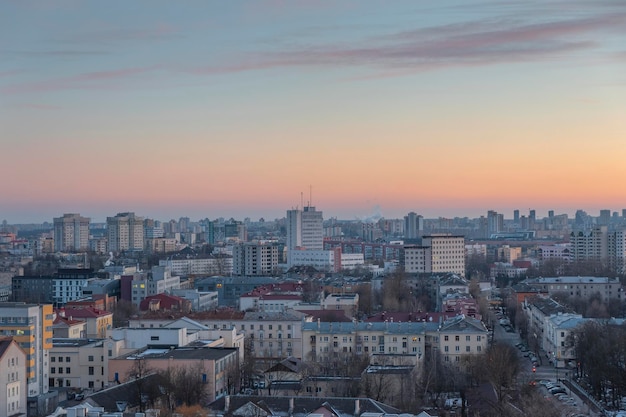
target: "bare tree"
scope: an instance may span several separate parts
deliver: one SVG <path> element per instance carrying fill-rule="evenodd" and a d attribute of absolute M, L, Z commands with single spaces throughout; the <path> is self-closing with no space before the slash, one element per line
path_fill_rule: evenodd
<path fill-rule="evenodd" d="M 484 371 L 485 377 L 492 385 L 496 393 L 498 404 L 503 405 L 506 400 L 505 393 L 513 387 L 514 380 L 520 369 L 519 359 L 515 348 L 509 345 L 503 344 L 494 344 L 488 350 L 485 355 L 484 366 Z"/>

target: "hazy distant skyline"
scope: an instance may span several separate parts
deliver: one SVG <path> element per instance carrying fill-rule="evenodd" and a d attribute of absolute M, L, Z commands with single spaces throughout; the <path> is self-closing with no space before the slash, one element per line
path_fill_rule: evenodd
<path fill-rule="evenodd" d="M 55 0 L 0 2 L 0 218 L 15 223 L 50 221 L 66 212 L 78 212 L 99 222 L 123 210 L 162 220 L 187 216 L 193 219 L 225 217 L 278 219 L 313 187 L 313 202 L 327 217 L 352 218 L 371 216 L 377 206 L 385 218 L 400 218 L 411 210 L 429 217 L 478 216 L 493 208 L 509 218 L 516 207 L 523 215 L 531 207 L 542 218 L 550 209 L 571 215 L 580 208 L 595 216 L 603 207 L 619 212 L 626 204 L 623 182 L 626 172 L 626 3 L 614 1 L 451 1 L 288 0 L 171 2 L 158 0 L 108 1 Z"/>
<path fill-rule="evenodd" d="M 178 220 L 182 217 L 188 217 L 192 221 L 196 222 L 206 218 L 213 220 L 220 218 L 228 219 L 233 218 L 241 221 L 248 217 L 253 221 L 258 221 L 261 217 L 266 221 L 272 221 L 286 217 L 286 210 L 301 207 L 297 205 L 283 210 L 254 212 L 243 209 L 230 212 L 217 212 L 211 213 L 200 211 L 165 211 L 158 209 L 151 211 L 123 210 L 115 210 L 108 212 L 97 211 L 91 212 L 76 210 L 68 210 L 52 214 L 49 218 L 43 217 L 35 211 L 23 213 L 19 220 L 0 216 L 0 222 L 6 219 L 8 224 L 40 224 L 45 222 L 52 223 L 53 217 L 61 217 L 67 213 L 77 213 L 85 217 L 89 217 L 92 223 L 105 223 L 107 217 L 112 217 L 119 213 L 126 212 L 133 212 L 138 216 L 148 219 L 152 219 L 161 221 Z M 375 218 L 382 217 L 386 219 L 403 219 L 405 215 L 412 211 L 428 219 L 464 217 L 473 218 L 486 217 L 489 210 L 493 210 L 504 215 L 504 219 L 513 220 L 513 212 L 516 208 L 511 209 L 479 208 L 464 213 L 451 209 L 442 212 L 430 211 L 421 211 L 417 209 L 410 209 L 403 212 L 391 212 L 379 206 L 373 207 L 367 212 L 330 212 L 323 207 L 318 205 L 315 209 L 323 212 L 324 220 L 335 218 L 339 220 L 357 220 L 370 221 Z M 575 210 L 560 210 L 556 208 L 539 208 L 533 207 L 529 209 L 535 210 L 537 219 L 548 217 L 548 210 L 554 210 L 554 215 L 567 214 L 570 219 L 574 219 Z M 621 217 L 622 209 L 605 207 L 595 210 L 579 207 L 592 217 L 599 217 L 600 209 L 610 209 L 612 214 L 616 211 Z M 530 210 L 519 208 L 521 216 L 528 216 Z"/>

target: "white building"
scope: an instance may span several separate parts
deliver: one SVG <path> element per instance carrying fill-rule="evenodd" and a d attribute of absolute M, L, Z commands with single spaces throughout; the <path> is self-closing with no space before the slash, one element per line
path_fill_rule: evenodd
<path fill-rule="evenodd" d="M 332 250 L 300 250 L 296 249 L 289 252 L 289 267 L 298 266 L 312 266 L 318 270 L 325 271 L 339 272 L 343 269 L 353 269 L 360 265 L 364 265 L 364 255 L 361 253 L 343 254 L 339 247 Z"/>
<path fill-rule="evenodd" d="M 55 252 L 67 252 L 89 250 L 89 230 L 90 218 L 80 216 L 80 214 L 66 213 L 61 217 L 53 219 Z"/>
<path fill-rule="evenodd" d="M 169 266 L 173 274 L 181 276 L 198 275 L 224 275 L 228 276 L 232 274 L 233 268 L 233 260 L 231 256 L 224 254 L 219 254 L 218 256 L 205 258 L 183 259 L 159 260 L 159 266 Z"/>
<path fill-rule="evenodd" d="M 286 244 L 288 263 L 291 264 L 291 252 L 297 249 L 319 251 L 323 250 L 323 238 L 324 234 L 323 227 L 323 213 L 320 211 L 316 211 L 315 207 L 309 206 L 305 206 L 303 210 L 297 209 L 288 210 L 287 213 L 286 232 L 287 230 Z"/>

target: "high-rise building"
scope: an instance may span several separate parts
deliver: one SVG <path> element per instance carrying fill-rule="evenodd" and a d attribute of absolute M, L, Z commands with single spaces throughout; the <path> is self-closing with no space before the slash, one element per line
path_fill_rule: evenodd
<path fill-rule="evenodd" d="M 52 347 L 53 306 L 49 304 L 28 304 L 20 302 L 6 302 L 0 304 L 0 334 L 10 334 L 27 355 L 26 363 L 27 397 L 35 397 L 49 392 L 49 377 L 48 373 L 49 351 Z"/>
<path fill-rule="evenodd" d="M 607 209 L 602 209 L 604 210 L 600 210 L 600 213 L 597 224 L 600 225 L 609 225 L 611 217 L 611 211 Z"/>
<path fill-rule="evenodd" d="M 315 207 L 307 206 L 302 209 L 304 210 L 295 209 L 287 211 L 287 249 L 292 250 L 298 248 L 302 248 L 308 250 L 323 250 L 323 215 L 321 211 L 316 211 Z"/>
<path fill-rule="evenodd" d="M 144 244 L 144 235 L 143 218 L 135 216 L 136 213 L 128 212 L 126 213 L 119 213 L 114 217 L 107 217 L 107 234 L 108 250 L 112 252 L 125 251 L 139 251 L 143 250 Z"/>
<path fill-rule="evenodd" d="M 445 234 L 435 234 L 423 237 L 421 246 L 413 245 L 404 246 L 404 264 L 405 272 L 410 273 L 453 273 L 461 276 L 465 276 L 465 240 L 463 236 L 457 236 Z"/>
<path fill-rule="evenodd" d="M 424 230 L 424 221 L 423 216 L 417 214 L 413 212 L 409 212 L 404 218 L 404 227 L 405 231 L 404 236 L 408 239 L 415 239 L 423 236 Z"/>
<path fill-rule="evenodd" d="M 270 276 L 278 265 L 278 245 L 274 243 L 253 243 L 242 243 L 238 244 L 233 247 L 233 276 Z"/>
<path fill-rule="evenodd" d="M 61 217 L 53 219 L 54 239 L 55 252 L 62 252 L 81 251 L 89 249 L 89 230 L 90 218 L 80 216 L 80 214 L 70 213 L 66 213 Z"/>
<path fill-rule="evenodd" d="M 503 231 L 504 227 L 504 219 L 503 214 L 500 214 L 495 211 L 491 210 L 487 214 L 488 228 L 488 238 L 492 235 Z"/>
<path fill-rule="evenodd" d="M 515 211 L 514 209 L 514 219 L 513 219 L 516 224 L 519 224 L 520 216 L 520 212 L 517 208 Z"/>

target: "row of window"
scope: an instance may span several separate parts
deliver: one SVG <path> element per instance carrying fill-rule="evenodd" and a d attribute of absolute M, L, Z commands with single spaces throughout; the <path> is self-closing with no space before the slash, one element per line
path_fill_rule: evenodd
<path fill-rule="evenodd" d="M 465 348 L 465 352 L 467 353 L 471 353 L 471 346 L 467 345 Z M 460 352 L 461 352 L 460 346 L 456 345 L 458 346 L 455 346 L 455 352 L 459 353 Z M 444 352 L 449 352 L 450 350 L 448 345 L 445 345 L 444 348 Z M 476 346 L 477 352 L 481 352 L 482 351 L 482 347 L 480 346 Z"/>
<path fill-rule="evenodd" d="M 476 335 L 476 341 L 480 342 L 482 339 L 482 335 Z M 471 341 L 471 335 L 466 335 L 465 337 L 465 341 Z M 444 341 L 449 341 L 449 337 L 448 335 L 444 335 Z M 459 335 L 455 335 L 455 341 L 460 341 L 460 337 Z"/>

